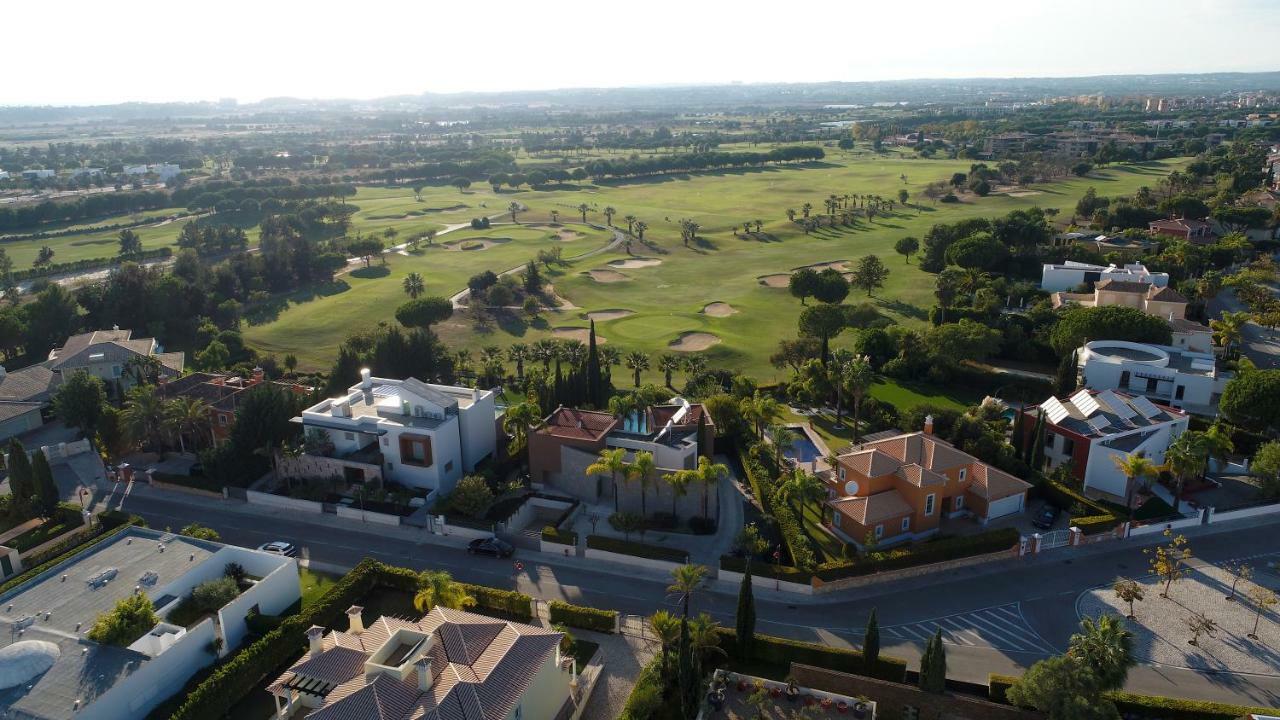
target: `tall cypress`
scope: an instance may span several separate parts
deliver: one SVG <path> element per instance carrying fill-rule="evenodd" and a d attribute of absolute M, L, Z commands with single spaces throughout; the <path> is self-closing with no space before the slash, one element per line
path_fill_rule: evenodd
<path fill-rule="evenodd" d="M 868 618 L 864 634 L 863 649 L 864 666 L 867 671 L 873 673 L 878 665 L 878 660 L 880 648 L 880 640 L 876 608 L 872 608 Z"/>
<path fill-rule="evenodd" d="M 946 667 L 945 650 L 943 646 L 940 628 L 927 643 L 924 655 L 922 655 L 918 687 L 923 691 L 940 694 L 945 691 L 946 675 Z"/>
<path fill-rule="evenodd" d="M 11 494 L 10 515 L 12 519 L 20 521 L 25 520 L 31 516 L 31 501 L 35 491 L 30 460 L 24 447 L 18 439 L 13 438 L 10 443 L 8 453 L 8 468 Z"/>
<path fill-rule="evenodd" d="M 1041 409 L 1037 414 L 1037 420 L 1033 436 L 1029 464 L 1033 470 L 1039 470 L 1043 463 L 1043 454 L 1044 440 L 1046 429 L 1045 427 L 1046 423 L 1045 412 Z"/>
<path fill-rule="evenodd" d="M 1026 454 L 1025 401 L 1019 407 L 1014 426 L 1013 438 L 1015 451 L 1015 457 L 1024 462 L 1027 461 Z"/>
<path fill-rule="evenodd" d="M 49 463 L 43 452 L 36 452 L 31 465 L 31 474 L 35 497 L 37 498 L 39 515 L 46 518 L 52 518 L 56 510 L 60 497 Z"/>
<path fill-rule="evenodd" d="M 680 703 L 684 711 L 684 717 L 696 717 L 698 706 L 698 680 L 694 669 L 687 615 L 682 617 L 678 651 L 677 685 Z"/>
<path fill-rule="evenodd" d="M 1077 368 L 1078 360 L 1077 351 L 1073 351 L 1068 355 L 1063 357 L 1058 366 L 1055 381 L 1055 393 L 1060 396 L 1068 395 L 1077 388 Z"/>
<path fill-rule="evenodd" d="M 593 318 L 590 322 L 587 364 L 587 403 L 590 407 L 598 409 L 603 406 L 603 385 L 594 322 Z"/>
<path fill-rule="evenodd" d="M 748 558 L 739 593 L 736 617 L 736 640 L 740 662 L 747 663 L 751 661 L 756 621 L 756 612 L 754 602 L 750 558 Z"/>

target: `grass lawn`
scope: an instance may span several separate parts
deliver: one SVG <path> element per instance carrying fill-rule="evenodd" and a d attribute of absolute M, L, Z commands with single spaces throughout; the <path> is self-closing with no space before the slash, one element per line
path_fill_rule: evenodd
<path fill-rule="evenodd" d="M 54 250 L 53 263 L 63 263 L 86 259 L 115 257 L 119 249 L 118 238 L 120 230 L 103 231 L 79 233 L 58 237 L 0 242 L 0 246 L 14 262 L 14 270 L 30 268 L 41 247 L 47 245 Z M 173 246 L 182 227 L 189 220 L 183 219 L 173 222 L 158 220 L 156 224 L 131 228 L 139 235 L 144 249 L 152 249 L 167 246 Z M 139 213 L 135 215 L 119 215 L 65 228 L 81 227 L 90 228 L 153 217 L 157 218 L 187 212 L 185 208 L 169 208 Z M 250 236 L 252 244 L 256 244 L 257 228 L 247 232 Z"/>
<path fill-rule="evenodd" d="M 331 574 L 313 570 L 308 568 L 299 568 L 301 591 L 301 604 L 304 609 L 314 603 L 340 580 L 341 576 Z"/>
<path fill-rule="evenodd" d="M 1186 163 L 1176 160 L 1112 166 L 1083 177 L 1019 189 L 1014 195 L 964 196 L 961 203 L 933 205 L 922 199 L 923 186 L 968 168 L 968 161 L 924 160 L 893 152 L 881 155 L 834 153 L 822 163 L 531 190 L 493 192 L 482 184 L 462 193 L 451 187 L 426 187 L 419 202 L 408 188 L 361 188 L 352 202 L 362 207 L 352 227 L 368 234 L 394 227 L 402 238 L 427 227 L 444 227 L 479 215 L 500 213 L 512 200 L 528 206 L 520 223 L 545 222 L 555 209 L 563 220 L 580 220 L 575 208 L 583 202 L 594 208 L 587 220 L 603 224 L 602 208 L 616 207 L 615 224 L 625 226 L 624 215 L 634 215 L 650 225 L 645 237 L 655 248 L 634 243 L 634 254 L 660 263 L 621 267 L 628 257 L 621 252 L 590 257 L 549 273 L 557 291 L 580 309 L 564 309 L 529 323 L 514 313 L 489 330 L 478 330 L 467 317 L 457 316 L 437 329 L 450 346 L 472 349 L 532 341 L 567 329 L 587 327 L 586 313 L 616 308 L 633 314 L 597 322 L 599 336 L 620 348 L 660 354 L 685 333 L 707 333 L 715 343 L 705 351 L 712 365 L 739 369 L 766 383 L 787 377 L 767 361 L 779 338 L 793 337 L 801 305 L 784 290 L 763 285 L 759 278 L 807 265 L 879 254 L 891 270 L 886 286 L 872 298 L 855 291 L 847 302 L 871 302 L 895 322 L 922 325 L 932 301 L 933 278 L 891 251 L 895 240 L 906 235 L 923 236 L 931 225 L 1036 206 L 1055 207 L 1068 215 L 1088 186 L 1105 195 L 1129 194 Z M 510 242 L 472 251 L 427 250 L 416 256 L 392 255 L 387 268 L 346 275 L 331 287 L 303 293 L 253 318 L 245 339 L 265 352 L 296 354 L 303 369 L 326 369 L 348 333 L 393 319 L 394 308 L 406 299 L 399 283 L 410 270 L 423 273 L 430 294 L 448 295 L 463 288 L 468 276 L 485 269 L 500 271 L 516 266 L 555 240 L 525 237 L 521 228 L 496 223 L 490 230 L 464 233 L 511 238 Z M 810 202 L 820 212 L 826 195 L 874 193 L 893 198 L 900 187 L 912 194 L 911 206 L 848 229 L 824 228 L 807 236 L 784 212 Z M 872 393 L 901 407 L 924 402 L 961 405 L 974 401 L 971 393 L 949 389 L 882 384 Z M 699 243 L 686 248 L 679 239 L 679 220 L 690 217 L 702 226 Z M 720 317 L 702 312 L 712 302 L 728 303 L 734 312 Z M 750 237 L 741 234 L 742 222 L 761 219 L 763 231 Z M 590 243 L 580 239 L 564 249 L 567 256 Z M 436 243 L 470 238 L 449 232 Z M 643 376 L 648 382 L 661 378 L 655 368 Z M 605 283 L 595 270 L 612 270 Z M 608 240 L 601 232 L 592 242 Z"/>
<path fill-rule="evenodd" d="M 23 552 L 40 545 L 80 526 L 81 523 L 70 524 L 47 521 L 42 524 L 13 538 L 6 543 L 7 546 Z"/>
<path fill-rule="evenodd" d="M 819 556 L 819 562 L 840 561 L 856 555 L 856 549 L 850 548 L 848 557 L 845 553 L 845 544 L 822 527 L 822 520 L 818 510 L 810 503 L 806 503 L 803 508 L 802 521 L 802 526 L 805 533 L 810 539 L 812 545 Z"/>

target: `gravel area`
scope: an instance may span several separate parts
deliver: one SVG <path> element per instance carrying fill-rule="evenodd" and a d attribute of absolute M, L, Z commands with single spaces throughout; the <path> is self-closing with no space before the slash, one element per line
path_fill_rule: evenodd
<path fill-rule="evenodd" d="M 1280 675 L 1280 606 L 1274 606 L 1260 618 L 1257 640 L 1247 636 L 1253 628 L 1257 608 L 1247 600 L 1250 583 L 1240 581 L 1235 601 L 1228 601 L 1232 580 L 1231 574 L 1219 567 L 1204 565 L 1194 568 L 1173 584 L 1168 598 L 1159 597 L 1163 585 L 1156 576 L 1138 579 L 1145 589 L 1143 601 L 1135 603 L 1135 619 L 1127 622 L 1134 635 L 1135 656 L 1141 661 L 1198 670 Z M 1082 616 L 1096 616 L 1108 613 L 1124 616 L 1128 611 L 1127 604 L 1117 599 L 1111 587 L 1086 592 L 1079 600 L 1078 609 Z M 1189 643 L 1192 635 L 1185 621 L 1195 613 L 1203 613 L 1219 626 L 1213 638 L 1202 634 L 1196 646 Z M 1254 583 L 1280 593 L 1280 576 L 1263 561 L 1254 564 Z"/>
<path fill-rule="evenodd" d="M 582 720 L 613 720 L 619 716 L 642 668 L 655 654 L 655 648 L 650 642 L 634 636 L 618 634 L 604 634 L 574 629 L 574 635 L 599 644 L 604 664 L 603 675 L 599 680 L 585 708 Z"/>

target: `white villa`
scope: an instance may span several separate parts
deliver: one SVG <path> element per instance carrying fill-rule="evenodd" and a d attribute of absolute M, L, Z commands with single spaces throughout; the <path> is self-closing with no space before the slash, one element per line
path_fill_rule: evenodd
<path fill-rule="evenodd" d="M 1097 283 L 1106 280 L 1147 283 L 1161 289 L 1169 284 L 1169 274 L 1161 272 L 1152 272 L 1140 263 L 1129 263 L 1120 268 L 1114 265 L 1104 266 L 1068 260 L 1059 264 L 1043 264 L 1041 289 L 1051 293 L 1066 291 L 1086 283 Z"/>
<path fill-rule="evenodd" d="M 1200 415 L 1217 416 L 1220 397 L 1233 373 L 1218 370 L 1215 356 L 1211 353 L 1194 352 L 1178 347 L 1137 343 L 1115 340 L 1100 340 L 1087 343 L 1077 352 L 1082 385 L 1095 390 L 1111 389 L 1144 396 L 1161 403 Z"/>
<path fill-rule="evenodd" d="M 312 472 L 330 472 L 355 483 L 385 478 L 410 487 L 424 488 L 449 494 L 459 479 L 497 449 L 499 414 L 492 391 L 425 383 L 414 378 L 399 380 L 372 377 L 366 368 L 360 383 L 351 387 L 346 395 L 322 401 L 292 419 L 303 425 L 309 451 L 297 461 L 315 466 Z"/>

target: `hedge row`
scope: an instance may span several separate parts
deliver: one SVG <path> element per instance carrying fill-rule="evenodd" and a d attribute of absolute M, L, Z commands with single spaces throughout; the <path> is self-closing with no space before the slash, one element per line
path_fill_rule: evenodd
<path fill-rule="evenodd" d="M 964 558 L 1011 549 L 1019 542 L 1021 536 L 1016 528 L 1004 528 L 998 530 L 967 536 L 924 542 L 905 547 L 872 553 L 847 562 L 827 563 L 820 565 L 816 574 L 822 581 L 830 581 L 846 578 Z"/>
<path fill-rule="evenodd" d="M 532 599 L 529 595 L 515 591 L 505 590 L 463 583 L 463 586 L 476 601 L 474 608 L 475 611 L 494 613 L 524 622 L 528 622 L 533 618 Z"/>
<path fill-rule="evenodd" d="M 1114 516 L 1113 512 L 1105 506 L 1089 498 L 1069 487 L 1053 480 L 1046 479 L 1037 486 L 1038 492 L 1046 499 L 1069 513 L 1074 505 L 1078 504 L 1086 508 L 1088 516 Z"/>
<path fill-rule="evenodd" d="M 577 532 L 571 531 L 561 530 L 551 525 L 547 525 L 542 531 L 541 540 L 551 543 L 573 546 L 577 546 Z"/>
<path fill-rule="evenodd" d="M 1093 535 L 1111 531 L 1123 520 L 1113 515 L 1099 515 L 1097 516 L 1086 516 L 1071 518 L 1071 525 L 1078 528 L 1086 535 Z"/>
<path fill-rule="evenodd" d="M 817 644 L 760 634 L 755 635 L 751 657 L 744 658 L 739 655 L 735 631 L 728 628 L 718 628 L 722 638 L 719 645 L 726 653 L 729 659 L 738 662 L 760 662 L 789 668 L 793 662 L 894 682 L 904 682 L 908 666 L 905 660 L 881 654 L 875 667 L 868 668 L 860 651 Z"/>
<path fill-rule="evenodd" d="M 664 703 L 665 684 L 661 672 L 661 661 L 659 657 L 655 657 L 642 668 L 619 716 L 617 720 L 650 720 Z"/>
<path fill-rule="evenodd" d="M 21 573 L 0 584 L 0 594 L 4 594 L 34 577 L 112 537 L 135 525 L 145 528 L 145 522 L 139 516 L 129 516 L 117 511 L 107 511 L 99 514 L 99 527 L 87 535 L 80 535 L 57 545 L 38 555 L 29 555 L 22 559 L 29 567 Z"/>
<path fill-rule="evenodd" d="M 1109 692 L 1105 696 L 1112 701 L 1122 717 L 1155 718 L 1162 720 L 1234 720 L 1252 714 L 1270 716 L 1280 714 L 1276 709 L 1242 706 L 1216 702 L 1156 696 L 1149 696 L 1118 692 Z M 1008 705 L 1007 690 L 1018 681 L 1019 677 L 991 674 L 988 678 L 988 696 L 991 701 Z"/>
<path fill-rule="evenodd" d="M 794 566 L 802 570 L 812 570 L 818 563 L 809 540 L 802 527 L 791 508 L 784 503 L 774 503 L 773 514 Z"/>
<path fill-rule="evenodd" d="M 560 601 L 552 601 L 549 605 L 551 622 L 584 629 L 607 633 L 613 633 L 616 628 L 618 612 L 613 610 L 603 610 L 590 607 L 574 605 Z"/>
<path fill-rule="evenodd" d="M 124 262 L 140 262 L 172 257 L 172 248 L 168 247 L 154 248 L 126 257 L 114 257 L 92 258 L 63 263 L 53 263 L 38 267 L 13 271 L 11 274 L 14 281 L 21 281 L 64 273 L 98 269 L 118 265 Z"/>
<path fill-rule="evenodd" d="M 644 558 L 683 564 L 689 560 L 687 551 L 676 548 L 658 546 L 598 535 L 588 535 L 587 540 L 587 548 Z"/>

